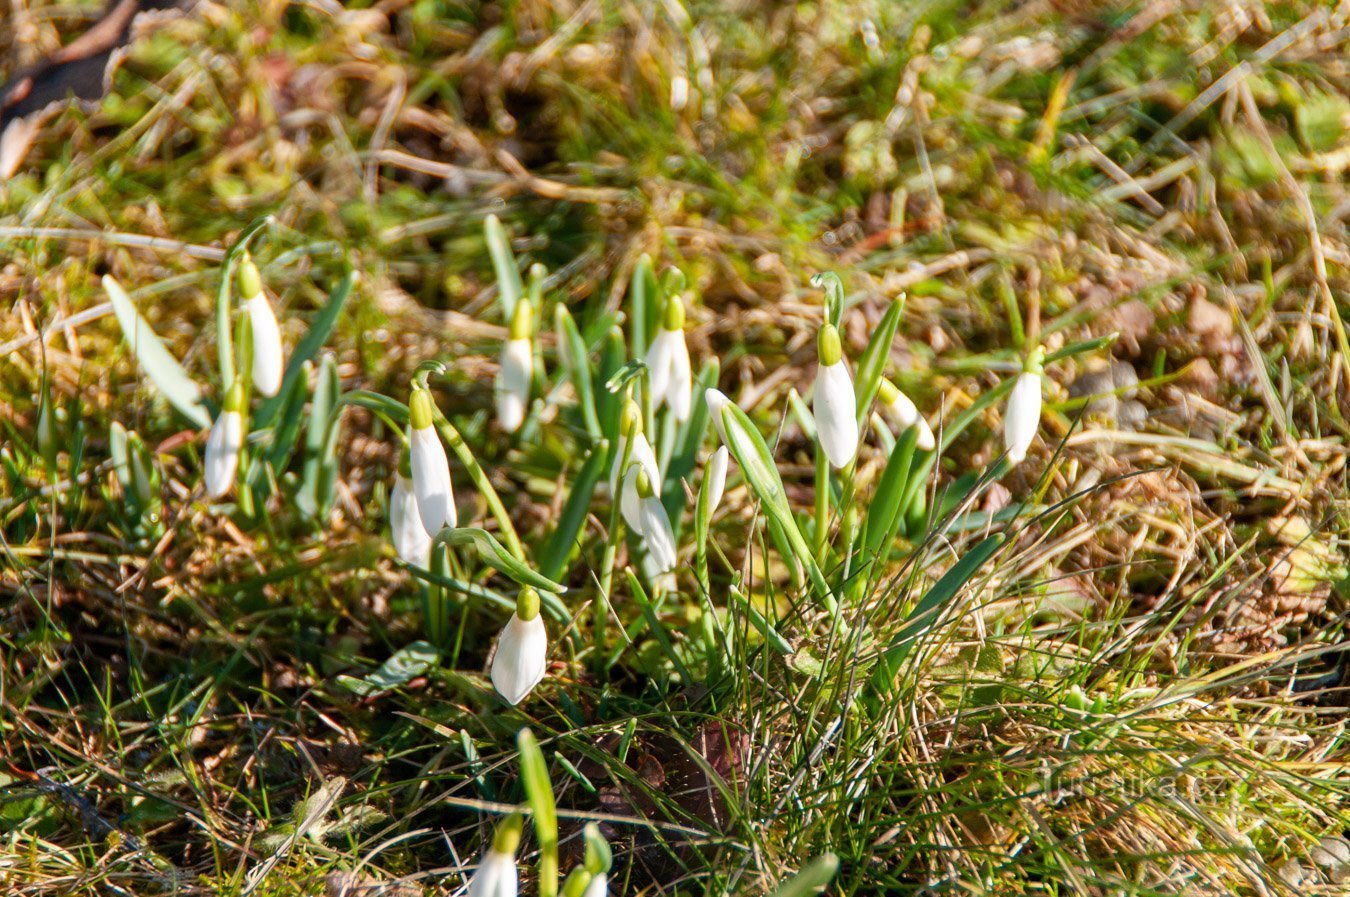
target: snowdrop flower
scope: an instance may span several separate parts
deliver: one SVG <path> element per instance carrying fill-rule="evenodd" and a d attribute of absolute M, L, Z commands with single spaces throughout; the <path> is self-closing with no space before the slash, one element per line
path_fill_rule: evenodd
<path fill-rule="evenodd" d="M 641 465 L 634 463 L 625 475 L 624 494 L 622 508 L 626 522 L 638 537 L 643 548 L 650 556 L 657 572 L 661 575 L 675 570 L 677 558 L 673 528 L 660 496 L 655 493 L 653 483 L 645 469 Z"/>
<path fill-rule="evenodd" d="M 583 893 L 583 897 L 608 897 L 609 892 L 607 874 L 603 872 L 593 875 L 586 889 Z"/>
<path fill-rule="evenodd" d="M 937 446 L 932 429 L 911 400 L 890 381 L 883 378 L 879 385 L 879 396 L 883 405 L 887 408 L 897 423 L 901 432 L 912 426 L 918 426 L 917 447 L 924 451 L 931 451 Z"/>
<path fill-rule="evenodd" d="M 516 304 L 510 324 L 509 337 L 503 347 L 498 374 L 495 383 L 496 406 L 499 423 L 506 432 L 515 432 L 524 421 L 533 375 L 532 310 L 529 300 L 523 298 Z"/>
<path fill-rule="evenodd" d="M 617 496 L 621 476 L 625 469 L 625 460 L 641 465 L 653 481 L 660 483 L 662 479 L 653 449 L 642 431 L 641 412 L 636 403 L 630 399 L 625 406 L 620 425 L 620 432 L 609 477 L 610 496 Z M 630 441 L 632 445 L 631 451 L 629 447 Z"/>
<path fill-rule="evenodd" d="M 688 102 L 690 90 L 690 84 L 688 78 L 682 74 L 677 74 L 671 79 L 670 94 L 670 105 L 673 112 L 682 112 L 686 107 Z"/>
<path fill-rule="evenodd" d="M 258 270 L 251 258 L 245 257 L 239 268 L 238 281 L 241 296 L 245 302 L 251 327 L 252 341 L 252 383 L 261 395 L 271 397 L 278 393 L 281 387 L 284 367 L 284 351 L 277 320 L 271 305 L 264 292 Z"/>
<path fill-rule="evenodd" d="M 692 370 L 684 330 L 685 311 L 680 296 L 672 296 L 667 302 L 662 326 L 648 350 L 646 362 L 649 372 L 649 381 L 654 407 L 658 409 L 668 403 L 676 420 L 684 421 L 689 418 L 692 406 Z"/>
<path fill-rule="evenodd" d="M 729 451 L 724 444 L 716 450 L 705 465 L 705 476 L 709 481 L 707 505 L 708 514 L 711 516 L 718 506 L 724 494 L 729 462 Z"/>
<path fill-rule="evenodd" d="M 392 541 L 398 557 L 407 564 L 424 568 L 429 566 L 432 537 L 423 525 L 416 503 L 408 454 L 406 449 L 395 477 L 395 483 L 389 498 L 389 509 Z"/>
<path fill-rule="evenodd" d="M 1012 464 L 1021 463 L 1038 430 L 1041 415 L 1042 397 L 1041 374 L 1044 354 L 1042 349 L 1037 348 L 1029 358 L 1024 372 L 1019 375 L 1009 398 L 1004 415 L 1004 444 L 1008 461 Z"/>
<path fill-rule="evenodd" d="M 548 644 L 547 630 L 540 614 L 540 600 L 537 592 L 529 587 L 523 587 L 518 596 L 516 610 L 500 633 L 490 673 L 494 687 L 510 704 L 517 705 L 542 679 L 545 672 Z"/>
<path fill-rule="evenodd" d="M 723 411 L 732 404 L 731 400 L 718 389 L 709 387 L 705 391 L 705 401 L 708 407 L 710 416 L 722 442 L 726 442 L 726 434 L 723 419 Z"/>
<path fill-rule="evenodd" d="M 819 331 L 818 344 L 819 365 L 815 383 L 813 406 L 818 438 L 825 455 L 834 468 L 842 468 L 852 461 L 856 453 L 859 440 L 855 391 L 847 365 L 843 358 L 841 341 L 837 329 L 827 322 Z"/>
<path fill-rule="evenodd" d="M 491 847 L 482 857 L 469 885 L 467 897 L 517 897 L 519 884 L 518 870 L 516 864 L 516 852 L 524 825 L 520 814 L 513 814 L 500 823 L 495 833 Z"/>
<path fill-rule="evenodd" d="M 205 448 L 204 467 L 205 490 L 208 497 L 217 500 L 228 493 L 235 479 L 244 438 L 243 412 L 246 406 L 243 383 L 237 379 L 227 393 L 222 410 L 211 427 Z"/>
<path fill-rule="evenodd" d="M 438 533 L 444 526 L 457 527 L 457 515 L 447 455 L 433 423 L 433 402 L 425 386 L 416 385 L 410 400 L 410 431 L 409 435 L 410 465 L 413 492 L 418 513 L 423 526 L 428 534 Z"/>

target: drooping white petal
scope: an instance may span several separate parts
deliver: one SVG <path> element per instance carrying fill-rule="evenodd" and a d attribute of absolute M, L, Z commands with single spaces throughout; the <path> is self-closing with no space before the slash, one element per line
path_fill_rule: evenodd
<path fill-rule="evenodd" d="M 495 383 L 496 404 L 499 423 L 506 432 L 514 432 L 520 427 L 524 420 L 533 374 L 533 349 L 530 339 L 512 339 L 504 343 L 500 366 Z"/>
<path fill-rule="evenodd" d="M 545 673 L 548 643 L 546 627 L 540 614 L 527 621 L 522 621 L 514 612 L 499 636 L 496 650 L 491 669 L 491 679 L 495 688 L 512 705 L 519 704 L 542 679 Z"/>
<path fill-rule="evenodd" d="M 913 401 L 902 392 L 896 391 L 895 397 L 888 407 L 898 426 L 898 430 L 902 432 L 912 426 L 919 426 L 919 432 L 917 440 L 918 448 L 925 451 L 932 451 L 936 444 L 933 432 L 928 423 L 919 412 Z"/>
<path fill-rule="evenodd" d="M 278 323 L 270 303 L 264 294 L 260 293 L 247 300 L 247 307 L 252 333 L 252 378 L 254 387 L 264 396 L 275 396 L 281 388 L 284 369 L 284 352 Z"/>
<path fill-rule="evenodd" d="M 217 418 L 211 428 L 206 445 L 204 460 L 204 475 L 206 495 L 216 500 L 228 493 L 234 482 L 244 437 L 242 415 L 235 411 L 224 411 Z"/>
<path fill-rule="evenodd" d="M 1015 464 L 1023 460 L 1039 428 L 1042 400 L 1042 390 L 1040 377 L 1036 373 L 1024 372 L 1017 378 L 1004 413 L 1004 444 L 1009 462 Z"/>
<path fill-rule="evenodd" d="M 657 572 L 664 573 L 674 570 L 677 562 L 676 546 L 671 521 L 659 497 L 653 495 L 639 500 L 639 524 L 633 528 L 640 534 L 645 548 L 651 557 Z"/>
<path fill-rule="evenodd" d="M 705 475 L 709 480 L 708 504 L 707 508 L 710 516 L 719 505 L 724 493 L 729 464 L 729 451 L 724 444 L 718 448 L 710 458 L 705 467 Z"/>
<path fill-rule="evenodd" d="M 732 404 L 730 399 L 722 392 L 714 388 L 706 388 L 705 393 L 705 400 L 709 410 L 709 414 L 722 442 L 726 443 L 726 434 L 722 417 L 724 409 Z"/>
<path fill-rule="evenodd" d="M 392 543 L 400 559 L 409 564 L 424 568 L 428 567 L 432 537 L 423 525 L 417 506 L 412 481 L 401 474 L 397 474 L 394 487 L 390 494 L 389 507 Z"/>
<path fill-rule="evenodd" d="M 608 879 L 606 874 L 602 872 L 594 876 L 583 893 L 583 897 L 608 897 Z"/>
<path fill-rule="evenodd" d="M 468 897 L 518 897 L 518 874 L 515 856 L 490 849 L 482 858 L 469 886 Z"/>
<path fill-rule="evenodd" d="M 845 361 L 841 360 L 833 365 L 819 365 L 814 390 L 813 409 L 818 437 L 832 467 L 841 468 L 851 462 L 857 450 L 859 438 L 854 387 Z"/>
<path fill-rule="evenodd" d="M 666 398 L 672 374 L 672 366 L 677 347 L 677 339 L 682 341 L 682 334 L 662 328 L 658 332 L 648 349 L 645 361 L 648 371 L 648 379 L 654 408 L 659 408 Z"/>
<path fill-rule="evenodd" d="M 677 421 L 683 422 L 689 419 L 692 409 L 692 393 L 693 383 L 691 363 L 686 340 L 683 331 L 669 331 L 674 336 L 670 370 L 670 376 L 665 395 L 665 399 Z"/>
<path fill-rule="evenodd" d="M 457 515 L 448 460 L 444 447 L 434 427 L 420 428 L 413 428 L 410 434 L 410 462 L 414 495 L 421 522 L 428 533 L 438 533 L 444 526 L 456 527 Z"/>
<path fill-rule="evenodd" d="M 639 529 L 639 496 L 637 483 L 638 471 L 645 471 L 653 490 L 660 490 L 662 481 L 654 452 L 644 434 L 639 433 L 634 441 L 628 469 L 624 472 L 623 485 L 620 497 L 620 509 L 628 526 L 635 531 Z"/>

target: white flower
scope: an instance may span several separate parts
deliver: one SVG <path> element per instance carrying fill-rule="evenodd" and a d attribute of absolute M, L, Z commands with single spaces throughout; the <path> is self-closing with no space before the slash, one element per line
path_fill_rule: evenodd
<path fill-rule="evenodd" d="M 725 444 L 716 450 L 705 465 L 705 476 L 709 481 L 707 505 L 707 511 L 710 517 L 718 506 L 724 494 L 729 464 L 729 452 Z"/>
<path fill-rule="evenodd" d="M 684 331 L 684 313 L 682 301 L 679 296 L 672 296 L 668 301 L 663 325 L 649 347 L 645 361 L 649 372 L 649 383 L 654 407 L 658 409 L 668 403 L 675 418 L 680 421 L 688 420 L 692 407 L 692 369 Z"/>
<path fill-rule="evenodd" d="M 467 897 L 517 897 L 519 884 L 517 867 L 514 853 L 500 852 L 494 848 L 489 850 L 481 859 L 470 883 Z"/>
<path fill-rule="evenodd" d="M 399 471 L 390 497 L 389 507 L 392 541 L 399 558 L 408 564 L 424 568 L 428 567 L 432 537 L 423 525 L 417 506 L 412 481 Z"/>
<path fill-rule="evenodd" d="M 529 299 L 521 299 L 516 305 L 511 318 L 508 338 L 503 347 L 499 370 L 495 383 L 495 395 L 499 421 L 505 432 L 515 432 L 523 422 L 533 379 L 533 346 L 532 342 L 533 312 Z"/>
<path fill-rule="evenodd" d="M 583 897 L 608 897 L 608 882 L 607 875 L 602 872 L 593 876 L 585 891 L 583 893 Z"/>
<path fill-rule="evenodd" d="M 260 394 L 267 396 L 275 396 L 281 388 L 284 366 L 284 352 L 278 324 L 271 305 L 265 295 L 260 293 L 246 302 L 251 325 L 253 346 L 252 371 L 253 384 Z"/>
<path fill-rule="evenodd" d="M 819 356 L 820 360 L 815 383 L 813 406 L 818 439 L 832 467 L 841 468 L 853 461 L 859 441 L 855 390 L 847 365 L 842 356 L 842 349 L 837 330 L 828 323 L 821 328 Z"/>
<path fill-rule="evenodd" d="M 504 344 L 499 371 L 495 383 L 495 393 L 498 421 L 505 432 L 515 432 L 524 421 L 532 377 L 533 359 L 533 348 L 530 339 L 511 339 Z"/>
<path fill-rule="evenodd" d="M 1019 375 L 1006 406 L 1004 417 L 1004 444 L 1009 463 L 1016 464 L 1022 461 L 1038 430 L 1041 415 L 1042 395 L 1041 379 L 1038 373 L 1028 371 Z"/>
<path fill-rule="evenodd" d="M 410 404 L 411 427 L 409 437 L 410 461 L 413 488 L 417 509 L 424 528 L 430 534 L 438 533 L 443 527 L 457 526 L 457 515 L 447 455 L 437 432 L 432 424 L 431 399 L 426 389 L 418 388 L 414 391 Z"/>
<path fill-rule="evenodd" d="M 535 611 L 530 619 L 521 619 L 518 608 L 502 630 L 499 636 L 490 674 L 494 687 L 512 705 L 519 704 L 542 679 L 545 673 L 548 643 L 546 627 L 537 608 L 537 595 Z"/>
<path fill-rule="evenodd" d="M 896 421 L 901 433 L 912 426 L 918 426 L 917 448 L 926 451 L 932 451 L 936 446 L 936 440 L 932 430 L 928 423 L 919 412 L 913 401 L 888 380 L 883 379 L 880 384 L 880 395 L 883 402 Z"/>
<path fill-rule="evenodd" d="M 689 98 L 690 86 L 688 78 L 682 74 L 677 74 L 671 79 L 670 98 L 671 111 L 680 112 L 686 107 Z"/>
<path fill-rule="evenodd" d="M 212 425 L 206 444 L 204 462 L 205 486 L 206 494 L 213 499 L 221 498 L 228 493 L 235 479 L 244 436 L 242 412 L 236 410 L 223 410 Z"/>
<path fill-rule="evenodd" d="M 644 434 L 640 432 L 635 437 L 629 460 L 629 466 L 624 475 L 622 493 L 620 497 L 621 511 L 630 528 L 638 529 L 636 521 L 639 515 L 638 506 L 637 476 L 639 471 L 645 474 L 653 489 L 662 482 L 654 452 Z"/>
<path fill-rule="evenodd" d="M 675 569 L 677 561 L 675 542 L 671 521 L 659 497 L 653 494 L 640 499 L 639 506 L 638 525 L 633 528 L 639 533 L 644 547 L 651 558 L 658 573 L 668 573 Z"/>
<path fill-rule="evenodd" d="M 726 442 L 726 434 L 723 419 L 723 411 L 732 404 L 731 400 L 718 389 L 709 387 L 705 391 L 705 401 L 708 407 L 710 416 L 722 442 Z"/>

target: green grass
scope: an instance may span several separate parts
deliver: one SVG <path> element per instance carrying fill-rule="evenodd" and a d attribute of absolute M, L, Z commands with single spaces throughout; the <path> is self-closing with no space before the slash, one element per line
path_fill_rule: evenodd
<path fill-rule="evenodd" d="M 1326 670 L 1345 635 L 1347 190 L 1345 13 L 1313 4 L 997 4 L 461 4 L 420 0 L 388 14 L 301 4 L 217 4 L 159 23 L 135 42 L 106 100 L 50 119 L 20 172 L 0 194 L 0 884 L 10 894 L 341 893 L 341 879 L 448 895 L 460 887 L 503 816 L 527 801 L 516 736 L 527 725 L 539 739 L 556 799 L 563 875 L 582 859 L 582 824 L 593 820 L 614 850 L 613 893 L 770 893 L 827 853 L 839 858 L 830 893 L 1334 894 L 1345 871 L 1317 864 L 1319 842 L 1350 833 L 1344 691 L 1290 693 Z M 714 428 L 683 442 L 650 419 L 652 444 L 677 462 L 663 487 L 681 546 L 677 591 L 656 588 L 603 485 L 565 514 L 599 436 L 617 436 L 615 324 L 632 350 L 638 309 L 653 328 L 665 293 L 683 292 L 693 364 L 745 409 L 782 483 L 737 463 L 710 524 L 695 511 Z M 248 489 L 210 505 L 200 491 L 204 435 L 161 395 L 123 338 L 99 279 L 115 276 L 215 409 L 222 398 L 215 313 L 225 251 L 266 215 L 252 245 L 293 354 L 350 270 L 357 278 L 297 395 L 256 438 Z M 939 429 L 941 458 L 915 472 L 923 498 L 879 562 L 860 566 L 848 547 L 879 488 L 894 436 L 866 428 L 857 466 L 832 476 L 818 551 L 816 453 L 808 407 L 826 295 L 811 278 L 827 270 L 843 278 L 843 349 L 855 371 L 891 300 L 907 296 L 885 370 Z M 518 591 L 511 565 L 459 544 L 428 578 L 393 559 L 386 510 L 410 380 L 433 359 L 445 370 L 421 370 L 462 446 L 451 453 L 462 525 L 481 528 L 567 591 L 548 607 L 549 675 L 517 709 L 492 692 L 486 661 Z M 484 221 L 499 215 L 524 284 L 540 263 L 542 388 L 521 435 L 496 428 L 492 386 L 505 325 Z M 1025 463 L 996 472 L 1005 384 L 1037 344 L 1052 352 L 1040 435 Z M 567 306 L 586 351 L 596 415 L 585 414 L 554 340 L 554 306 Z M 71 27 L 58 5 L 28 4 L 15 14 L 48 52 Z M 526 824 L 523 889 L 534 894 L 539 838 Z M 1081 385 L 1112 358 L 1138 379 Z M 339 414 L 306 390 L 311 380 L 347 397 Z M 1004 539 L 982 564 L 958 564 L 993 534 Z M 551 543 L 565 519 L 578 527 L 574 554 Z M 671 108 L 675 77 L 689 79 L 688 105 Z"/>

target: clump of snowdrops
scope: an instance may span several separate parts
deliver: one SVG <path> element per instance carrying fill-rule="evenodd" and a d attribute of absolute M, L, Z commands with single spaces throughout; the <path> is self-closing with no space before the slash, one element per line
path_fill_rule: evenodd
<path fill-rule="evenodd" d="M 828 272 L 813 280 L 825 296 L 817 342 L 818 364 L 809 408 L 794 395 L 789 411 L 815 444 L 815 498 L 810 510 L 791 507 L 774 455 L 757 424 L 718 387 L 719 359 L 692 358 L 685 335 L 692 294 L 677 269 L 658 274 L 646 257 L 636 266 L 621 313 L 606 313 L 580 326 L 565 303 L 546 294 L 547 272 L 535 264 L 523 279 L 501 222 L 489 216 L 484 230 L 497 277 L 497 315 L 507 331 L 492 388 L 501 439 L 537 440 L 546 415 L 564 418 L 581 448 L 553 531 L 528 551 L 473 449 L 437 404 L 433 387 L 455 361 L 428 359 L 416 369 L 404 397 L 340 388 L 333 357 L 321 351 L 353 288 L 354 275 L 343 278 L 298 343 L 287 350 L 263 277 L 248 250 L 266 222 L 248 228 L 225 257 L 216 314 L 220 405 L 211 409 L 202 390 L 158 340 L 118 282 L 104 278 L 117 317 L 149 379 L 183 415 L 206 431 L 201 493 L 220 512 L 254 520 L 270 494 L 283 488 L 304 513 L 321 522 L 333 508 L 343 408 L 360 405 L 384 419 L 401 438 L 387 506 L 390 546 L 421 592 L 424 631 L 431 647 L 445 647 L 453 637 L 451 613 L 455 600 L 481 600 L 500 608 L 503 624 L 490 660 L 490 682 L 507 705 L 520 705 L 549 677 L 550 632 L 573 623 L 568 575 L 581 560 L 586 521 L 597 512 L 606 523 L 598 559 L 585 558 L 594 573 L 589 638 L 600 668 L 616 662 L 606 633 L 630 601 L 683 670 L 679 653 L 653 610 L 674 594 L 693 597 L 704 611 L 697 641 L 707 669 L 733 676 L 730 616 L 741 612 L 770 648 L 783 645 L 775 618 L 747 600 L 742 574 L 726 564 L 730 553 L 711 543 L 711 521 L 729 487 L 747 487 L 761 522 L 797 596 L 808 596 L 840 627 L 854 625 L 849 611 L 869 596 L 902 551 L 910 551 L 985 486 L 1024 460 L 1039 431 L 1044 364 L 1101 346 L 1104 340 L 1067 347 L 1048 358 L 1039 347 L 1027 354 L 1022 371 L 947 419 L 925 414 L 895 383 L 888 369 L 904 300 L 891 303 L 861 354 L 850 359 L 840 334 L 849 309 L 841 280 Z M 1002 543 L 997 533 L 979 542 L 921 598 L 895 641 L 882 646 L 867 687 L 887 691 L 917 634 Z M 969 472 L 930 505 L 928 483 L 941 451 L 1004 395 L 1003 451 L 989 470 Z M 516 894 L 515 848 L 522 822 L 514 815 L 503 821 L 470 889 L 473 894 Z M 609 856 L 596 835 L 587 833 L 587 861 L 564 882 L 564 894 L 602 894 Z M 115 469 L 129 495 L 149 493 L 137 437 L 114 432 Z M 462 517 L 451 467 L 452 454 L 480 497 L 491 522 Z M 887 458 L 874 482 L 859 481 L 858 453 L 869 444 Z M 549 815 L 538 780 L 531 786 L 526 731 L 521 744 L 536 827 Z M 540 893 L 556 893 L 556 829 L 552 869 L 540 868 Z M 551 349 L 540 338 L 542 324 L 552 321 Z M 281 485 L 298 454 L 301 474 Z"/>

